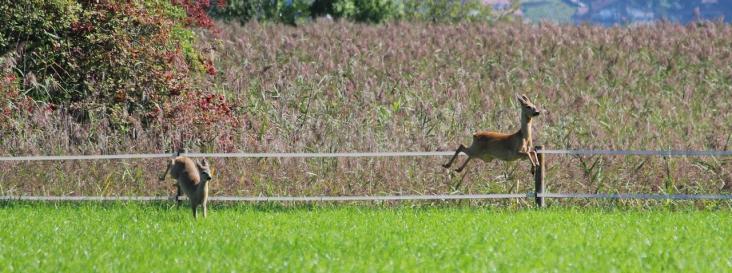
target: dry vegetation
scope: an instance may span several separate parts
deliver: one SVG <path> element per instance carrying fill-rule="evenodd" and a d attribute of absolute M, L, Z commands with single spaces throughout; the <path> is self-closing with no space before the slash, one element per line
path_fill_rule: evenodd
<path fill-rule="evenodd" d="M 226 96 L 240 127 L 235 131 L 194 132 L 203 139 L 188 143 L 192 150 L 264 152 L 432 151 L 453 149 L 459 143 L 469 143 L 473 130 L 517 131 L 519 110 L 513 94 L 526 93 L 545 113 L 534 121 L 535 142 L 548 148 L 729 150 L 732 143 L 732 26 L 714 23 L 683 26 L 668 24 L 622 28 L 582 26 L 393 23 L 378 26 L 324 21 L 295 28 L 271 24 L 223 25 L 215 59 L 220 72 L 208 88 Z M 448 158 L 368 158 L 364 159 L 213 159 L 216 175 L 210 187 L 214 195 L 319 195 L 531 192 L 529 162 L 477 164 L 464 177 L 439 167 Z M 717 193 L 732 185 L 732 162 L 730 158 L 571 157 L 549 156 L 548 190 L 552 192 L 616 192 Z M 164 195 L 172 193 L 170 183 L 163 184 L 154 179 L 164 167 L 164 160 L 0 163 L 0 194 L 107 195 Z M 103 121 L 81 125 L 51 109 L 12 123 L 0 142 L 0 155 L 161 152 L 177 137 L 150 133 L 137 129 L 123 133 L 111 133 Z"/>

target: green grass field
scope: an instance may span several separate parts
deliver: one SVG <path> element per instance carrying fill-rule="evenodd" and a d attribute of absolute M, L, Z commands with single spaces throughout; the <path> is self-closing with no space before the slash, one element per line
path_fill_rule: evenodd
<path fill-rule="evenodd" d="M 175 209 L 166 204 L 147 203 L 69 204 L 39 203 L 0 204 L 0 271 L 5 272 L 598 272 L 720 272 L 732 270 L 732 214 L 729 210 L 713 211 L 654 209 L 585 209 L 555 208 L 542 211 L 527 209 L 512 210 L 481 207 L 412 207 L 346 206 L 294 207 L 239 205 L 213 206 L 207 219 L 192 220 L 189 209 Z"/>

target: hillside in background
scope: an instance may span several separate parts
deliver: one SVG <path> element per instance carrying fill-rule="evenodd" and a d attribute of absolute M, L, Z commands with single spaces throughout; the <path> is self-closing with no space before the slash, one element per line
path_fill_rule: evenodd
<path fill-rule="evenodd" d="M 666 20 L 685 24 L 697 19 L 710 20 L 717 20 L 721 18 L 728 23 L 732 17 L 732 1 L 727 0 L 602 0 L 523 0 L 521 8 L 522 14 L 532 21 L 548 20 L 557 22 L 590 23 L 606 25 L 647 23 L 662 20 Z M 486 0 L 485 2 L 490 4 L 499 9 L 506 5 L 503 3 L 508 1 Z"/>

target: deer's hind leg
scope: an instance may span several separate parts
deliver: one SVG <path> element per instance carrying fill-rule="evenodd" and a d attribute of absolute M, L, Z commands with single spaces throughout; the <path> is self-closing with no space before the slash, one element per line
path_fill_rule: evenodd
<path fill-rule="evenodd" d="M 466 166 L 471 159 L 473 159 L 472 155 L 471 157 L 470 155 L 463 164 L 463 165 L 454 171 L 459 172 L 461 172 Z M 485 156 L 480 158 L 483 161 L 487 163 L 492 161 L 493 159 L 493 158 L 489 156 Z"/>
<path fill-rule="evenodd" d="M 445 168 L 450 168 L 453 162 L 461 152 L 462 152 L 467 148 L 462 144 L 460 144 L 460 145 L 453 156 L 447 163 L 442 165 Z"/>

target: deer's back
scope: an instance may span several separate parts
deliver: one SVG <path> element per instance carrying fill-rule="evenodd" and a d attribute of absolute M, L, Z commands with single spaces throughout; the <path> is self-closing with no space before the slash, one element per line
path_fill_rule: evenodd
<path fill-rule="evenodd" d="M 508 134 L 496 132 L 488 131 L 480 131 L 482 132 L 477 132 L 473 134 L 473 138 L 474 142 L 503 142 L 508 141 L 512 138 L 512 134 Z"/>
<path fill-rule="evenodd" d="M 473 143 L 469 149 L 471 153 L 477 157 L 487 160 L 491 158 L 497 158 L 502 160 L 511 161 L 519 158 L 518 152 L 522 144 L 522 139 L 515 134 L 509 134 L 496 132 L 484 131 L 482 132 L 478 132 L 473 135 Z"/>

